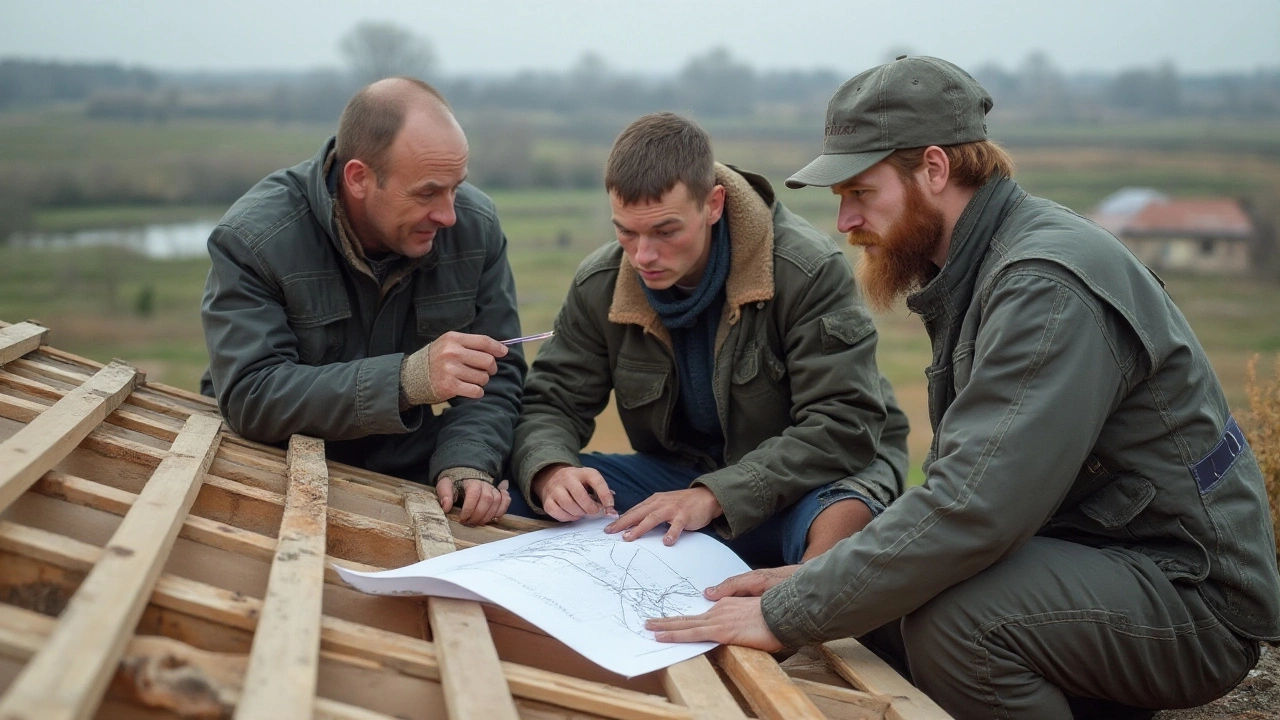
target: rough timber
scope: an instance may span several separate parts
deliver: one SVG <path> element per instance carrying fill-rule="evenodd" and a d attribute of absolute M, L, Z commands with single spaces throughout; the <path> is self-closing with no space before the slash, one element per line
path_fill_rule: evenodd
<path fill-rule="evenodd" d="M 728 646 L 660 672 L 629 680 L 603 672 L 536 629 L 499 608 L 470 602 L 365 596 L 344 586 L 329 566 L 332 561 L 364 569 L 391 567 L 544 526 L 514 517 L 484 528 L 468 528 L 444 514 L 430 489 L 325 460 L 322 441 L 294 435 L 287 450 L 246 441 L 225 428 L 210 401 L 187 391 L 150 383 L 126 363 L 99 364 L 46 346 L 47 332 L 36 324 L 0 324 L 0 719 L 219 717 L 252 718 L 620 718 L 649 719 L 808 718 L 938 720 L 949 716 L 851 639 L 804 651 L 780 664 L 766 653 Z"/>

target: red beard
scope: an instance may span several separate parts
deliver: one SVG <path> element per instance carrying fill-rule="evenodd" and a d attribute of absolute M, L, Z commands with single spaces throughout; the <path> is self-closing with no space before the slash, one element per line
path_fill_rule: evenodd
<path fill-rule="evenodd" d="M 897 299 L 922 286 L 936 274 L 937 268 L 932 259 L 936 253 L 945 230 L 945 220 L 942 211 L 928 203 L 913 178 L 905 184 L 906 200 L 900 215 L 883 235 L 867 231 L 856 230 L 848 233 L 849 244 L 857 246 L 875 246 L 876 252 L 863 251 L 857 265 L 857 277 L 866 300 L 873 309 L 879 312 L 888 312 Z"/>

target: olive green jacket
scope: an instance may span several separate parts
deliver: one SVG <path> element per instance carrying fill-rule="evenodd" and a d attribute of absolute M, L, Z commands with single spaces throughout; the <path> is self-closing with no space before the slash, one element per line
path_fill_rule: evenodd
<path fill-rule="evenodd" d="M 1059 205 L 1027 195 L 1013 180 L 997 179 L 981 188 L 958 219 L 945 267 L 907 303 L 923 319 L 933 345 L 933 365 L 927 369 L 930 418 L 935 434 L 922 487 L 912 489 L 868 526 L 763 595 L 765 621 L 780 641 L 790 646 L 862 634 L 917 609 L 939 593 L 998 562 L 1036 534 L 1149 558 L 1174 582 L 1196 590 L 1224 624 L 1246 638 L 1280 638 L 1280 581 L 1262 474 L 1237 425 L 1202 346 L 1160 282 L 1115 237 Z"/>
<path fill-rule="evenodd" d="M 230 208 L 207 242 L 212 264 L 203 299 L 202 318 L 211 363 L 201 390 L 216 397 L 222 414 L 236 432 L 260 442 L 280 443 L 296 432 L 323 438 L 331 458 L 412 480 L 430 482 L 444 469 L 468 466 L 498 478 L 509 452 L 526 364 L 518 347 L 501 360 L 481 399 L 456 399 L 438 416 L 427 406 L 399 412 L 401 359 L 451 329 L 503 339 L 520 335 L 513 280 L 506 254 L 507 243 L 490 199 L 470 185 L 460 186 L 455 203 L 456 224 L 438 231 L 431 252 L 416 261 L 402 260 L 381 285 L 350 244 L 341 240 L 334 213 L 335 178 L 327 177 L 326 164 L 334 146 L 331 138 L 313 159 L 266 177 Z"/>
<path fill-rule="evenodd" d="M 581 263 L 555 323 L 556 335 L 543 346 L 531 370 L 512 458 L 513 474 L 534 509 L 541 507 L 528 489 L 538 470 L 556 462 L 580 466 L 578 454 L 594 433 L 594 419 L 607 405 L 611 390 L 632 448 L 706 471 L 695 483 L 711 489 L 724 511 L 715 528 L 728 537 L 741 535 L 818 486 L 843 479 L 877 504 L 887 504 L 899 494 L 905 474 L 907 421 L 875 363 L 876 329 L 856 293 L 849 264 L 831 239 L 779 204 L 766 179 L 717 164 L 717 182 L 724 185 L 732 252 L 724 306 L 715 341 L 713 388 L 724 437 L 724 465 L 718 465 L 703 448 L 692 446 L 673 434 L 672 421 L 679 386 L 670 335 L 644 294 L 641 283 L 616 242 L 599 249 Z"/>

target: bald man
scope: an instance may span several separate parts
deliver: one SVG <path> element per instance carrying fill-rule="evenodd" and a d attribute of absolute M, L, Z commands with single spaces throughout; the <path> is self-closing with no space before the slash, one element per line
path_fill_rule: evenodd
<path fill-rule="evenodd" d="M 210 360 L 201 391 L 216 398 L 222 413 L 235 432 L 262 443 L 283 443 L 295 432 L 323 438 L 329 458 L 434 486 L 446 511 L 459 501 L 463 523 L 482 524 L 503 515 L 510 501 L 505 482 L 495 485 L 510 449 L 526 364 L 519 346 L 508 348 L 496 340 L 520 336 L 513 279 L 506 254 L 507 242 L 490 199 L 467 183 L 468 140 L 441 95 L 429 85 L 411 78 L 390 78 L 362 88 L 345 107 L 337 131 L 311 160 L 267 176 L 232 206 L 208 239 L 212 266 L 203 296 L 202 317 Z M 442 403 L 449 406 L 437 414 L 430 407 Z"/>

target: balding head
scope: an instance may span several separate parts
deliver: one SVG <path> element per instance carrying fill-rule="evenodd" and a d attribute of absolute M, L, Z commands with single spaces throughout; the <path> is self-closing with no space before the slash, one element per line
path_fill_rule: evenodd
<path fill-rule="evenodd" d="M 445 99 L 434 87 L 418 79 L 405 77 L 395 77 L 377 81 L 361 89 L 349 101 L 340 118 L 336 142 L 337 166 L 342 167 L 352 159 L 363 161 L 380 178 L 384 175 L 388 160 L 388 151 L 410 114 L 432 126 L 453 129 L 458 126 Z"/>

